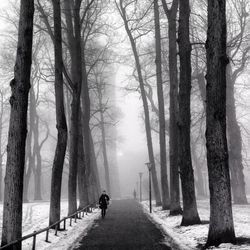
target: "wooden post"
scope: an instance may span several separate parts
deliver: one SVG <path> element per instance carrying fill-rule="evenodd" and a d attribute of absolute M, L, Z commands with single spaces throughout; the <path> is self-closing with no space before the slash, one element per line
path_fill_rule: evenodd
<path fill-rule="evenodd" d="M 57 237 L 58 227 L 58 223 L 55 227 L 55 234 Z"/>
<path fill-rule="evenodd" d="M 64 225 L 63 229 L 66 230 L 66 218 L 64 218 Z"/>
<path fill-rule="evenodd" d="M 49 228 L 46 232 L 46 237 L 45 241 L 48 242 L 50 241 L 48 241 L 49 233 Z"/>
<path fill-rule="evenodd" d="M 36 234 L 33 236 L 33 241 L 32 250 L 35 250 L 36 242 Z M 36 233 L 36 232 L 35 230 L 34 233 Z"/>

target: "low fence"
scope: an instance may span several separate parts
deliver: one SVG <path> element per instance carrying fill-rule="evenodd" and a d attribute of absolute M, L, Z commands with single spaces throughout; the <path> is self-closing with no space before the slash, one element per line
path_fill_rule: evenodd
<path fill-rule="evenodd" d="M 70 221 L 70 227 L 72 224 L 72 220 L 75 220 L 75 222 L 83 217 L 85 212 L 86 216 L 88 212 L 92 213 L 92 209 L 96 207 L 96 204 L 91 204 L 66 217 L 65 217 L 53 224 L 49 226 L 38 231 L 35 231 L 32 233 L 24 236 L 20 239 L 14 241 L 1 247 L 0 246 L 0 250 L 3 249 L 7 249 L 7 248 L 15 245 L 23 241 L 33 237 L 32 250 L 35 250 L 36 248 L 36 236 L 41 233 L 46 232 L 45 242 L 49 242 L 49 230 L 51 229 L 55 229 L 55 235 L 57 235 L 58 230 L 66 230 L 66 222 L 68 218 Z M 60 229 L 60 224 L 63 223 L 63 227 L 64 228 Z"/>

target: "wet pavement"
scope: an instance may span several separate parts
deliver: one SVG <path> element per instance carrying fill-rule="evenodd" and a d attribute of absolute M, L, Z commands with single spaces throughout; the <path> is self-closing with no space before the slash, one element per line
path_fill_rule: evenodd
<path fill-rule="evenodd" d="M 76 250 L 171 250 L 171 248 L 164 243 L 164 236 L 160 229 L 153 223 L 149 219 L 143 211 L 139 203 L 133 200 L 114 200 L 107 211 L 106 217 L 104 219 L 100 218 L 96 220 L 92 228 L 88 232 L 86 236 L 82 237 L 73 249 Z"/>

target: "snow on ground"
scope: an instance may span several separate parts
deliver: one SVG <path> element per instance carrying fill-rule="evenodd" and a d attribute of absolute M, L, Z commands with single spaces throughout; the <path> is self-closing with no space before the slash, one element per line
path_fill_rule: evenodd
<path fill-rule="evenodd" d="M 178 245 L 180 249 L 186 250 L 201 249 L 205 245 L 208 232 L 209 222 L 209 200 L 198 200 L 198 210 L 200 217 L 202 221 L 202 225 L 196 225 L 184 227 L 180 226 L 182 216 L 169 216 L 169 211 L 165 211 L 161 210 L 161 207 L 156 207 L 153 204 L 153 212 L 151 215 L 149 212 L 149 205 L 148 201 L 143 201 L 142 204 L 144 210 L 156 224 L 160 225 L 163 229 L 169 236 L 173 238 L 174 242 Z M 222 244 L 218 247 L 211 247 L 208 249 L 215 249 L 226 250 L 230 249 L 241 250 L 250 250 L 250 205 L 233 205 L 233 209 L 234 223 L 236 236 L 241 243 L 236 244 L 238 245 L 226 244 Z"/>
<path fill-rule="evenodd" d="M 74 219 L 72 221 L 72 226 L 70 226 L 70 221 L 68 218 L 66 225 L 66 231 L 59 231 L 57 236 L 54 235 L 55 230 L 50 230 L 49 237 L 49 243 L 45 242 L 46 232 L 37 235 L 36 242 L 36 249 L 43 250 L 66 250 L 82 235 L 86 234 L 88 230 L 93 224 L 94 222 L 100 215 L 99 209 L 94 209 L 92 213 L 85 214 L 83 218 L 79 220 L 78 218 L 76 224 Z M 40 203 L 25 203 L 23 206 L 23 236 L 47 227 L 49 220 L 49 202 L 42 202 Z M 68 209 L 68 201 L 61 201 L 61 218 L 66 217 Z M 28 250 L 32 249 L 32 244 L 33 238 L 23 241 L 22 250 Z M 2 220 L 2 206 L 0 206 L 0 234 L 1 236 Z"/>

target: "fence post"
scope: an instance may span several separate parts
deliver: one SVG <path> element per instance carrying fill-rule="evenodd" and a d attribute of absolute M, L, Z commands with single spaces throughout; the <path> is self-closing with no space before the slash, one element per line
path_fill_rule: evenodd
<path fill-rule="evenodd" d="M 63 229 L 66 230 L 66 218 L 64 218 L 64 225 Z"/>
<path fill-rule="evenodd" d="M 75 224 L 77 221 L 77 212 L 75 215 Z"/>
<path fill-rule="evenodd" d="M 72 217 L 70 217 L 70 226 L 72 226 Z"/>
<path fill-rule="evenodd" d="M 33 236 L 33 241 L 32 250 L 35 250 L 36 242 L 36 234 Z M 36 232 L 35 230 L 34 233 L 36 233 Z"/>
<path fill-rule="evenodd" d="M 46 237 L 45 241 L 48 242 L 50 241 L 48 241 L 49 233 L 49 228 L 46 232 Z"/>
<path fill-rule="evenodd" d="M 55 236 L 57 236 L 58 228 L 58 224 L 56 224 L 55 229 Z"/>

